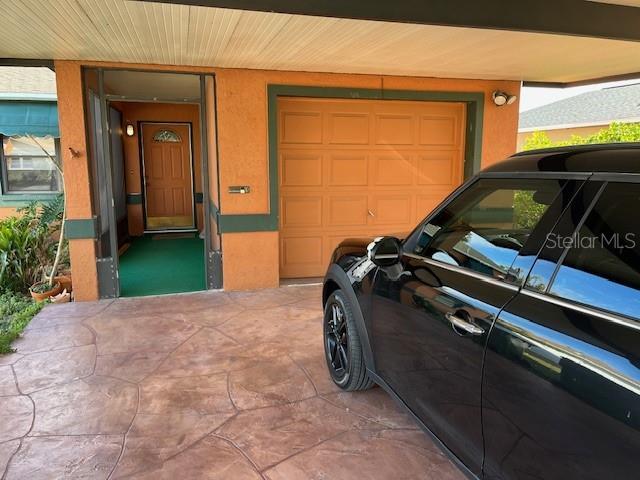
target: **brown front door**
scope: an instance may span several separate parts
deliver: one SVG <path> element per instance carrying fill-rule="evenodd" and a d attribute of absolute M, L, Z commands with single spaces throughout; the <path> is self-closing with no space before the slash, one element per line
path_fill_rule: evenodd
<path fill-rule="evenodd" d="M 142 131 L 146 217 L 146 226 L 147 230 L 181 229 L 195 227 L 194 221 L 191 160 L 190 126 L 186 124 L 152 123 L 142 123 Z"/>

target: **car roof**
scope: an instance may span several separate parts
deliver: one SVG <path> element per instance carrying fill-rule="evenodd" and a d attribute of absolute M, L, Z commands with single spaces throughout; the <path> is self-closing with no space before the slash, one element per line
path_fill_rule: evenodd
<path fill-rule="evenodd" d="M 613 144 L 599 144 L 559 147 L 521 152 L 514 155 L 483 170 L 483 173 L 528 173 L 543 172 L 598 173 L 621 173 L 640 174 L 640 143 L 615 143 Z"/>

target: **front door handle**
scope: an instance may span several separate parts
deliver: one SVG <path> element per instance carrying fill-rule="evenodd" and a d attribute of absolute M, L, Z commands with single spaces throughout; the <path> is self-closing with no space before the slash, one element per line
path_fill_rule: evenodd
<path fill-rule="evenodd" d="M 484 333 L 484 329 L 473 324 L 451 313 L 446 313 L 445 316 L 451 323 L 455 327 L 463 331 L 473 335 L 481 335 Z"/>

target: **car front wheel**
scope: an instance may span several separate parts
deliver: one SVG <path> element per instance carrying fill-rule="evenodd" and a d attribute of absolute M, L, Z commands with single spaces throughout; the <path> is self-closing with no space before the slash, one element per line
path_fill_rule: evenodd
<path fill-rule="evenodd" d="M 331 294 L 326 303 L 324 311 L 324 347 L 327 364 L 334 383 L 344 390 L 349 391 L 365 390 L 372 387 L 373 383 L 369 377 L 365 366 L 361 343 L 356 328 L 352 305 L 340 289 Z"/>

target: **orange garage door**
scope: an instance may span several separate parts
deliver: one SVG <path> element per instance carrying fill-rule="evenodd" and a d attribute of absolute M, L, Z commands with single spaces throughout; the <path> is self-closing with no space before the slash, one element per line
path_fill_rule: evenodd
<path fill-rule="evenodd" d="M 465 103 L 457 103 L 297 98 L 283 98 L 278 101 L 278 144 L 280 187 L 280 272 L 282 278 L 313 277 L 324 275 L 333 248 L 344 238 L 407 232 L 463 180 Z"/>

